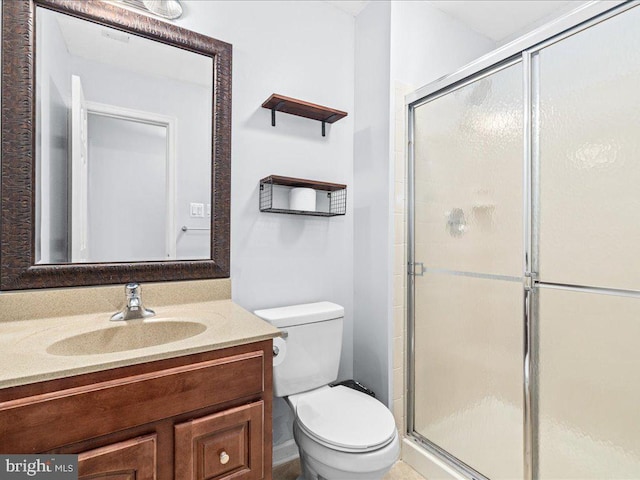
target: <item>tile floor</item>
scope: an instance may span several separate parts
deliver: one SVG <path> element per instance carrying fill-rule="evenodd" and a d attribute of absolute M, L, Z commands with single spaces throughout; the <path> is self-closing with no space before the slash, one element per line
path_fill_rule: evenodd
<path fill-rule="evenodd" d="M 409 466 L 402 461 L 398 461 L 384 478 L 384 480 L 426 480 Z M 300 472 L 300 467 L 298 459 L 273 468 L 273 480 L 296 480 Z"/>

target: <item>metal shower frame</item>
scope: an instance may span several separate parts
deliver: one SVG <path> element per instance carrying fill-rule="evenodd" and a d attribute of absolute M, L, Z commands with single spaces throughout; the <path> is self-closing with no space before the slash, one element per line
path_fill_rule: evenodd
<path fill-rule="evenodd" d="M 639 5 L 639 0 L 623 2 L 609 1 L 591 1 L 532 32 L 482 57 L 454 73 L 439 79 L 404 97 L 407 117 L 407 216 L 407 337 L 406 360 L 407 370 L 406 401 L 407 437 L 469 479 L 487 480 L 489 479 L 415 431 L 415 284 L 414 280 L 416 263 L 415 246 L 415 168 L 414 148 L 415 108 L 510 66 L 522 63 L 524 92 L 523 153 L 524 173 L 523 177 L 524 229 L 523 277 L 506 277 L 498 275 L 472 274 L 468 272 L 448 272 L 463 275 L 523 282 L 523 312 L 523 446 L 524 480 L 537 479 L 537 403 L 538 387 L 534 367 L 537 362 L 537 292 L 541 287 L 604 294 L 640 297 L 640 292 L 548 283 L 538 281 L 538 208 L 539 162 L 532 134 L 534 128 L 533 83 L 537 52 L 594 25 Z"/>

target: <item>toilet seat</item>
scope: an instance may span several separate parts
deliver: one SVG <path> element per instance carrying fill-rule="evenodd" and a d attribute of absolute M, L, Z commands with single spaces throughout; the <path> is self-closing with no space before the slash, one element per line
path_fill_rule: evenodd
<path fill-rule="evenodd" d="M 398 458 L 400 453 L 400 439 L 397 433 L 388 445 L 369 452 L 346 452 L 327 447 L 308 435 L 300 426 L 300 422 L 295 421 L 293 427 L 294 438 L 299 448 L 301 456 L 301 462 L 311 468 L 310 478 L 314 478 L 313 473 L 330 480 L 381 480 Z"/>
<path fill-rule="evenodd" d="M 326 386 L 312 391 L 290 396 L 289 400 L 294 408 L 298 425 L 306 434 L 322 445 L 338 451 L 360 453 L 373 451 L 384 447 L 394 440 L 396 433 L 395 421 L 391 413 L 382 403 L 370 396 L 352 389 L 342 386 L 330 387 Z"/>

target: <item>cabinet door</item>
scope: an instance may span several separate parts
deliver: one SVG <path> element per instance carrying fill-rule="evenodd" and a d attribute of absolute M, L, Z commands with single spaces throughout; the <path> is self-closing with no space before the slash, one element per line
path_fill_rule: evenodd
<path fill-rule="evenodd" d="M 258 480 L 264 477 L 264 402 L 260 401 L 175 425 L 175 480 L 220 480 L 224 479 L 245 480 Z"/>
<path fill-rule="evenodd" d="M 156 480 L 156 435 L 152 434 L 88 451 L 78 454 L 78 468 L 79 480 Z"/>

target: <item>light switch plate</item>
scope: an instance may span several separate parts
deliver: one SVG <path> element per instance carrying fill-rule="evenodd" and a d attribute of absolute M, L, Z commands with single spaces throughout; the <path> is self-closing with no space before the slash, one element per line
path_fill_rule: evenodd
<path fill-rule="evenodd" d="M 193 217 L 200 218 L 204 217 L 204 204 L 200 203 L 190 203 L 190 216 Z"/>

